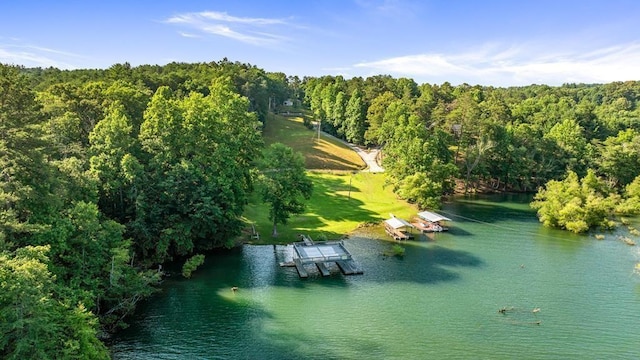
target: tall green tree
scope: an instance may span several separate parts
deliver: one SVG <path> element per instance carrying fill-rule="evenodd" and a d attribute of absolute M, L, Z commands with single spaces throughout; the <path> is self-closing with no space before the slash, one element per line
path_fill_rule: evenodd
<path fill-rule="evenodd" d="M 21 239 L 16 245 L 26 240 L 23 236 L 34 232 L 41 228 L 39 218 L 55 212 L 49 203 L 57 201 L 49 191 L 48 180 L 52 180 L 51 169 L 46 162 L 43 151 L 47 145 L 42 139 L 40 107 L 36 101 L 34 92 L 30 90 L 27 80 L 16 68 L 0 64 L 0 241 L 12 242 Z"/>
<path fill-rule="evenodd" d="M 314 187 L 311 181 L 307 176 L 304 166 L 304 159 L 301 154 L 295 152 L 290 148 L 280 143 L 273 143 L 266 151 L 261 165 L 260 186 L 263 200 L 270 204 L 269 217 L 273 224 L 273 237 L 278 237 L 277 224 L 286 224 L 291 214 L 299 214 L 303 212 L 305 207 L 304 199 L 310 199 Z"/>
<path fill-rule="evenodd" d="M 367 110 L 367 120 L 368 126 L 365 135 L 365 139 L 370 143 L 376 145 L 382 145 L 386 141 L 384 141 L 387 136 L 382 129 L 387 110 L 394 101 L 398 100 L 392 92 L 385 92 L 372 100 L 370 105 Z"/>
<path fill-rule="evenodd" d="M 248 100 L 234 92 L 227 79 L 216 79 L 212 85 L 208 97 L 196 92 L 184 98 L 175 98 L 168 88 L 162 87 L 154 95 L 146 112 L 139 138 L 146 157 L 144 186 L 138 187 L 136 219 L 132 226 L 139 248 L 147 259 L 158 262 L 223 245 L 230 245 L 242 226 L 241 217 L 251 186 L 250 170 L 262 144 L 258 132 L 259 124 L 254 114 L 248 112 Z"/>
<path fill-rule="evenodd" d="M 632 129 L 628 129 L 624 131 L 621 131 L 615 136 L 608 137 L 599 148 L 600 158 L 597 164 L 601 172 L 606 175 L 608 179 L 612 184 L 622 187 L 632 182 L 640 173 L 640 132 Z"/>
<path fill-rule="evenodd" d="M 346 126 L 347 128 L 346 119 L 347 115 L 346 113 L 347 101 L 347 97 L 343 91 L 339 91 L 336 96 L 335 103 L 333 108 L 332 123 L 336 131 L 336 135 L 342 137 L 346 137 Z"/>
<path fill-rule="evenodd" d="M 387 179 L 393 186 L 398 195 L 422 208 L 436 208 L 440 206 L 442 196 L 452 190 L 452 178 L 457 172 L 451 152 L 448 148 L 450 136 L 439 129 L 430 129 L 411 111 L 410 107 L 401 100 L 396 100 L 390 104 L 385 114 L 381 131 L 388 135 L 385 141 L 383 164 L 386 170 Z"/>
<path fill-rule="evenodd" d="M 558 147 L 564 151 L 565 155 L 562 157 L 566 163 L 567 169 L 583 174 L 585 163 L 588 160 L 586 156 L 588 149 L 588 144 L 584 136 L 584 129 L 573 119 L 565 119 L 565 120 L 554 125 L 544 136 L 546 138 L 551 139 L 557 143 Z"/>
<path fill-rule="evenodd" d="M 465 195 L 468 191 L 471 180 L 472 173 L 478 166 L 485 157 L 489 150 L 493 148 L 495 145 L 493 141 L 483 138 L 479 138 L 475 144 L 468 146 L 465 152 L 464 161 L 464 166 L 466 175 L 465 178 L 465 185 L 464 189 Z"/>
<path fill-rule="evenodd" d="M 346 106 L 345 123 L 344 129 L 346 140 L 359 145 L 363 145 L 365 141 L 366 122 L 366 112 L 361 93 L 358 89 L 355 89 L 351 95 Z"/>
<path fill-rule="evenodd" d="M 123 162 L 125 157 L 132 158 L 138 147 L 137 140 L 133 135 L 133 126 L 122 105 L 116 103 L 107 110 L 106 117 L 97 124 L 89 135 L 90 146 L 89 150 L 90 158 L 90 169 L 99 181 L 101 207 L 107 215 L 124 223 L 132 217 L 132 193 L 130 188 L 131 184 L 127 177 Z"/>

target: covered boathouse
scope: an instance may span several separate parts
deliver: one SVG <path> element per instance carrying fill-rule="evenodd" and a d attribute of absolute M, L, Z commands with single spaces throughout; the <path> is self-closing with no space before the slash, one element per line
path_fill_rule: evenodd
<path fill-rule="evenodd" d="M 403 219 L 393 216 L 393 214 L 391 218 L 384 221 L 385 230 L 387 234 L 394 238 L 394 240 L 405 240 L 412 239 L 414 235 L 410 232 L 415 226 Z"/>
<path fill-rule="evenodd" d="M 422 232 L 439 232 L 446 231 L 449 229 L 447 227 L 443 226 L 442 221 L 451 221 L 451 219 L 436 213 L 427 211 L 422 211 L 417 214 L 418 218 L 414 222 L 414 226 Z"/>

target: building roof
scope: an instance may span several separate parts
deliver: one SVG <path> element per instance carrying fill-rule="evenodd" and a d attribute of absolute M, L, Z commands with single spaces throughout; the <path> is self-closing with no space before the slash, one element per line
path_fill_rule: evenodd
<path fill-rule="evenodd" d="M 411 227 L 413 228 L 414 226 L 408 222 L 402 219 L 394 217 L 391 218 L 386 220 L 385 219 L 385 223 L 392 227 L 392 228 L 397 229 L 404 227 Z"/>
<path fill-rule="evenodd" d="M 446 221 L 450 221 L 452 220 L 448 218 L 436 213 L 425 211 L 424 211 L 417 214 L 419 217 L 423 219 L 431 222 Z"/>

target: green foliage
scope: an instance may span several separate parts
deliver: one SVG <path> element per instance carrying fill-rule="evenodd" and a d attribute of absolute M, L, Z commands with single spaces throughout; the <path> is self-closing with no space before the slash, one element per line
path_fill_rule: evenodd
<path fill-rule="evenodd" d="M 50 174 L 50 169 L 47 165 L 41 149 L 45 144 L 40 137 L 40 130 L 41 118 L 34 94 L 28 87 L 26 78 L 18 73 L 16 68 L 0 64 L 0 231 L 7 242 L 17 241 L 22 235 L 34 232 L 39 228 L 31 218 L 47 212 L 51 207 L 45 204 L 51 199 L 49 196 L 46 181 Z"/>
<path fill-rule="evenodd" d="M 601 172 L 609 178 L 611 182 L 620 186 L 625 186 L 633 181 L 640 173 L 640 133 L 632 128 L 619 132 L 617 136 L 613 137 L 608 137 L 602 144 L 599 149 L 601 159 L 598 163 Z"/>
<path fill-rule="evenodd" d="M 205 257 L 205 256 L 201 254 L 198 254 L 191 257 L 184 262 L 182 269 L 182 273 L 183 277 L 188 278 L 190 278 L 192 274 L 198 267 L 204 263 Z"/>
<path fill-rule="evenodd" d="M 389 256 L 403 257 L 406 249 L 402 246 L 398 244 L 393 244 L 390 249 L 382 253 L 384 254 L 382 255 Z"/>
<path fill-rule="evenodd" d="M 555 124 L 544 137 L 550 139 L 551 139 L 557 143 L 559 148 L 563 150 L 566 155 L 564 157 L 567 162 L 567 168 L 574 171 L 580 171 L 581 169 L 580 162 L 584 162 L 588 160 L 585 156 L 587 151 L 587 142 L 584 136 L 584 129 L 578 124 L 576 120 L 570 119 L 565 119 L 564 121 Z"/>
<path fill-rule="evenodd" d="M 619 201 L 618 195 L 612 192 L 603 181 L 598 178 L 592 170 L 588 170 L 587 174 L 581 181 L 574 172 L 569 172 L 564 180 L 548 182 L 545 188 L 540 189 L 531 205 L 533 208 L 537 209 L 540 220 L 545 226 L 562 228 L 577 233 L 583 233 L 595 226 L 606 228 L 612 227 L 613 223 L 611 219 L 616 205 Z"/>
<path fill-rule="evenodd" d="M 616 208 L 616 212 L 625 215 L 631 215 L 640 214 L 640 176 L 637 176 L 632 182 L 625 187 L 624 198 L 622 202 L 618 204 Z"/>
<path fill-rule="evenodd" d="M 398 100 L 390 104 L 386 112 L 381 130 L 389 135 L 386 140 L 383 163 L 385 167 L 389 181 L 400 196 L 423 207 L 439 207 L 443 193 L 450 191 L 452 179 L 457 172 L 451 153 L 447 146 L 450 136 L 439 130 L 431 131 L 420 124 L 419 118 L 411 114 L 409 107 L 400 100 Z"/>
<path fill-rule="evenodd" d="M 26 69 L 0 65 L 0 279 L 0 328 L 2 332 L 0 358 L 104 358 L 109 356 L 97 336 L 98 318 L 102 332 L 125 326 L 124 319 L 134 310 L 137 303 L 152 293 L 162 273 L 144 267 L 194 250 L 229 244 L 240 229 L 240 218 L 251 187 L 251 172 L 261 146 L 258 117 L 264 121 L 271 100 L 279 103 L 288 96 L 287 76 L 281 73 L 268 74 L 254 66 L 224 61 L 219 63 L 132 67 L 128 64 L 117 64 L 106 70 L 61 71 L 57 69 Z M 32 249 L 32 245 L 46 245 L 46 256 Z M 151 104 L 151 96 L 157 89 L 159 94 Z"/>
<path fill-rule="evenodd" d="M 365 141 L 365 136 L 366 126 L 365 122 L 366 118 L 366 112 L 362 97 L 358 89 L 355 89 L 351 95 L 346 106 L 344 122 L 344 133 L 346 140 L 352 143 L 363 145 Z"/>
<path fill-rule="evenodd" d="M 136 218 L 132 229 L 145 258 L 159 262 L 170 259 L 175 255 L 183 256 L 193 252 L 231 243 L 234 236 L 239 234 L 242 224 L 239 219 L 251 187 L 250 169 L 252 160 L 257 156 L 261 143 L 257 130 L 258 124 L 253 114 L 247 112 L 248 101 L 233 92 L 226 81 L 213 83 L 208 97 L 195 92 L 184 98 L 175 98 L 168 88 L 162 87 L 154 95 L 146 112 L 140 133 L 140 143 L 149 160 L 145 166 L 145 176 L 137 190 L 136 205 Z"/>
<path fill-rule="evenodd" d="M 73 306 L 59 300 L 59 289 L 56 285 L 55 278 L 48 270 L 48 246 L 38 247 L 29 246 L 16 250 L 14 254 L 0 253 L 0 356 L 4 359 L 109 359 L 107 348 L 96 338 L 96 318 L 80 304 Z"/>
<path fill-rule="evenodd" d="M 273 224 L 273 236 L 277 238 L 277 224 L 286 224 L 288 218 L 293 214 L 299 214 L 303 212 L 305 207 L 303 199 L 309 199 L 313 190 L 313 184 L 306 174 L 304 166 L 304 160 L 301 154 L 294 153 L 292 149 L 280 143 L 274 143 L 266 150 L 261 166 L 261 174 L 260 178 L 261 192 L 263 200 L 270 204 L 270 208 L 269 217 Z"/>

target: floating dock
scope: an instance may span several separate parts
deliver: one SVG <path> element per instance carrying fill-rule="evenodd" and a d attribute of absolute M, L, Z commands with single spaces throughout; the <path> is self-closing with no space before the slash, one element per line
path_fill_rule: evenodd
<path fill-rule="evenodd" d="M 301 235 L 303 241 L 294 243 L 293 246 L 293 261 L 279 264 L 282 266 L 295 266 L 301 279 L 310 276 L 304 265 L 314 264 L 323 276 L 330 276 L 330 271 L 326 264 L 335 263 L 344 275 L 362 274 L 363 270 L 359 266 L 345 247 L 342 241 L 333 241 L 313 242 L 307 235 Z"/>

